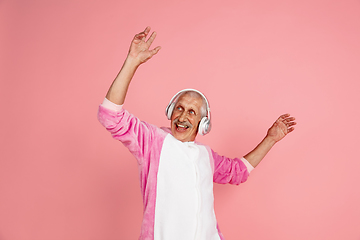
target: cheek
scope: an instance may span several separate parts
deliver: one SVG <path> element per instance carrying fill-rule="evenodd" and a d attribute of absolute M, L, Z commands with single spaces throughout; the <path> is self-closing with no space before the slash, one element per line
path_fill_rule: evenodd
<path fill-rule="evenodd" d="M 198 125 L 200 121 L 200 119 L 198 118 L 194 118 L 190 119 L 190 122 L 193 126 L 194 127 L 196 128 Z"/>
<path fill-rule="evenodd" d="M 175 113 L 173 113 L 171 117 L 171 121 L 173 122 L 177 117 L 177 114 Z"/>
<path fill-rule="evenodd" d="M 179 117 L 178 114 L 173 113 L 172 117 L 171 118 L 171 126 L 175 125 L 174 124 L 174 121 Z"/>
<path fill-rule="evenodd" d="M 171 115 L 171 121 L 174 121 L 175 118 L 177 118 L 178 113 L 174 111 L 173 111 Z"/>

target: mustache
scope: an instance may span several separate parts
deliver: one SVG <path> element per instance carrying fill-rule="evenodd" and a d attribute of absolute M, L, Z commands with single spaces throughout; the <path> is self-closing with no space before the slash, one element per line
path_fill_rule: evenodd
<path fill-rule="evenodd" d="M 186 121 L 182 122 L 178 120 L 180 119 L 177 118 L 175 119 L 174 119 L 173 123 L 177 125 L 180 124 L 190 128 L 194 127 L 193 126 L 190 122 Z"/>

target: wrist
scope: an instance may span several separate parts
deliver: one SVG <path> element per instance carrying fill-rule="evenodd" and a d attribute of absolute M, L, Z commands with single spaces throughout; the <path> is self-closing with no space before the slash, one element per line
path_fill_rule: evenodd
<path fill-rule="evenodd" d="M 267 135 L 264 139 L 263 142 L 271 147 L 274 146 L 277 141 L 271 137 Z"/>
<path fill-rule="evenodd" d="M 137 68 L 141 63 L 137 58 L 132 56 L 133 55 L 128 54 L 127 59 L 126 57 L 125 64 L 128 65 L 129 65 L 133 67 Z"/>

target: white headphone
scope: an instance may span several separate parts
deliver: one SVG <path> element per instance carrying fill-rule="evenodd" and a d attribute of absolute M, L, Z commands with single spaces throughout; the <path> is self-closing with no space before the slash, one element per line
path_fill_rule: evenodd
<path fill-rule="evenodd" d="M 210 108 L 209 103 L 207 99 L 204 94 L 203 95 L 200 91 L 193 89 L 185 89 L 178 92 L 178 93 L 173 96 L 166 108 L 165 113 L 168 119 L 171 120 L 171 118 L 175 105 L 175 100 L 179 97 L 181 93 L 189 91 L 192 91 L 197 93 L 201 95 L 205 101 L 206 103 L 206 109 L 207 113 L 206 117 L 203 117 L 200 122 L 198 128 L 198 132 L 200 135 L 204 135 L 210 132 L 211 128 L 210 113 Z"/>

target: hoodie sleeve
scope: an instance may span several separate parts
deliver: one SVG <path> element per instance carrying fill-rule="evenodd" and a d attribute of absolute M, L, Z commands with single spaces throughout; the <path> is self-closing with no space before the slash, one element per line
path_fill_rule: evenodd
<path fill-rule="evenodd" d="M 138 118 L 134 116 L 124 109 L 123 109 L 122 105 L 117 105 L 105 99 L 103 103 L 99 106 L 98 115 L 98 119 L 101 124 L 110 132 L 113 138 L 122 142 L 136 158 L 139 164 L 142 164 L 143 160 L 148 158 L 154 143 L 160 139 L 156 139 L 159 135 L 157 134 L 165 135 L 162 130 L 155 126 L 139 120 Z"/>
<path fill-rule="evenodd" d="M 217 183 L 224 184 L 228 183 L 237 185 L 246 181 L 248 177 L 250 172 L 253 168 L 249 162 L 244 158 L 240 159 L 236 158 L 233 159 L 221 156 L 212 150 L 211 151 L 214 163 L 214 170 L 213 181 Z"/>

